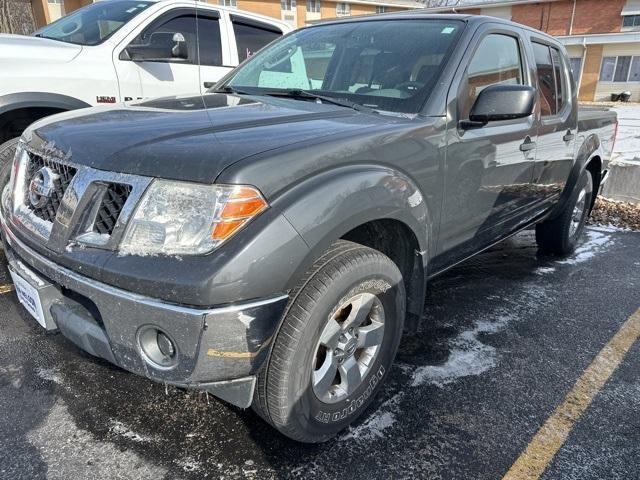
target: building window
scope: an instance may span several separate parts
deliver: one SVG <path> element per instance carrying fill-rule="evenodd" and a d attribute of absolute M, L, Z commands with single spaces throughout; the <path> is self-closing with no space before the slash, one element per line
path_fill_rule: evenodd
<path fill-rule="evenodd" d="M 350 14 L 350 4 L 342 2 L 336 4 L 336 12 L 338 16 L 349 16 Z"/>
<path fill-rule="evenodd" d="M 219 0 L 219 2 L 218 2 L 220 6 L 231 7 L 236 8 L 237 6 L 237 0 Z"/>
<path fill-rule="evenodd" d="M 281 9 L 284 11 L 291 11 L 295 10 L 296 6 L 296 0 L 281 0 Z"/>
<path fill-rule="evenodd" d="M 623 17 L 623 29 L 640 29 L 640 15 L 626 15 L 624 16 Z"/>
<path fill-rule="evenodd" d="M 581 74 L 582 68 L 582 58 L 580 57 L 571 57 L 570 60 L 570 66 L 573 76 L 576 85 L 579 85 L 580 81 Z"/>
<path fill-rule="evenodd" d="M 320 13 L 321 11 L 321 4 L 320 0 L 306 0 L 306 11 L 310 13 Z"/>
<path fill-rule="evenodd" d="M 616 57 L 604 57 L 601 68 L 600 77 L 600 81 L 620 83 L 633 82 L 640 82 L 640 56 L 618 56 Z"/>
<path fill-rule="evenodd" d="M 376 13 L 379 14 L 386 13 L 386 11 L 387 11 L 385 6 L 376 6 Z"/>

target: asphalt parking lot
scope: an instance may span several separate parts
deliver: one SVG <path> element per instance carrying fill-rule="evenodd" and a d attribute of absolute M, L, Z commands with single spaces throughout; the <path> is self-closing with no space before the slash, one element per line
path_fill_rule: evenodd
<path fill-rule="evenodd" d="M 506 474 L 600 352 L 640 306 L 640 233 L 590 226 L 583 243 L 573 256 L 563 259 L 538 255 L 531 232 L 525 232 L 434 280 L 429 286 L 427 314 L 418 335 L 405 338 L 388 382 L 364 418 L 333 442 L 321 445 L 299 445 L 282 437 L 252 414 L 195 393 L 165 388 L 87 356 L 59 335 L 45 335 L 18 303 L 5 270 L 0 277 L 0 335 L 0 479 L 51 479 L 90 478 L 111 479 L 238 478 L 434 478 L 497 479 Z M 602 388 L 597 388 L 592 403 L 565 424 L 567 435 L 555 456 L 549 456 L 542 479 L 640 479 L 640 342 L 634 341 Z"/>

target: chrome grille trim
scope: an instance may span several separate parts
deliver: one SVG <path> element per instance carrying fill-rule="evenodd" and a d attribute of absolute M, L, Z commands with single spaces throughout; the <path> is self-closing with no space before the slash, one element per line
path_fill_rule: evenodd
<path fill-rule="evenodd" d="M 75 174 L 65 190 L 53 221 L 48 221 L 38 216 L 29 202 L 27 192 L 29 185 L 29 162 L 32 155 L 44 157 L 41 152 L 35 151 L 27 145 L 22 144 L 22 150 L 16 160 L 19 164 L 13 186 L 12 203 L 9 219 L 17 228 L 35 234 L 36 238 L 47 247 L 59 253 L 72 250 L 76 246 L 88 246 L 116 251 L 123 234 L 127 223 L 142 195 L 153 178 L 104 171 L 73 163 L 65 159 L 46 157 L 49 161 L 75 170 Z M 98 234 L 95 227 L 105 196 L 112 185 L 125 185 L 128 192 L 127 198 L 123 200 L 119 214 L 113 220 L 108 233 Z"/>

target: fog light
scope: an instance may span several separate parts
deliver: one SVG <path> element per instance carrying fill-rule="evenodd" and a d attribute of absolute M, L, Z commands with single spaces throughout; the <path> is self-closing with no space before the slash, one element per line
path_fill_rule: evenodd
<path fill-rule="evenodd" d="M 178 360 L 178 356 L 177 347 L 175 343 L 167 333 L 155 327 L 147 326 L 142 329 L 138 336 L 139 345 L 142 351 L 144 360 L 156 368 L 170 368 L 176 365 Z"/>

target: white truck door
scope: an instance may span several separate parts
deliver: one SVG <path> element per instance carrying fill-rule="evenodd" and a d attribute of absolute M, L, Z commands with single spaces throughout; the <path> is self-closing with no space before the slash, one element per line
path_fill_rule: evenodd
<path fill-rule="evenodd" d="M 228 23 L 228 15 L 224 12 L 200 8 L 198 13 L 199 56 L 200 64 L 200 89 L 202 93 L 211 87 L 233 68 L 237 65 L 232 56 L 231 43 L 232 33 Z"/>
<path fill-rule="evenodd" d="M 201 72 L 202 88 L 203 92 L 211 87 L 233 68 L 266 45 L 283 35 L 283 30 L 278 26 L 241 14 L 222 11 L 218 25 L 205 21 L 199 24 Z M 221 62 L 214 56 L 210 52 L 217 48 L 218 37 L 222 39 L 222 44 L 221 48 L 222 58 Z M 200 9 L 199 16 L 205 15 Z"/>
<path fill-rule="evenodd" d="M 124 100 L 185 94 L 200 93 L 199 80 L 197 28 L 197 16 L 195 8 L 177 8 L 161 15 L 150 23 L 143 31 L 127 44 L 119 47 L 114 60 L 120 83 L 121 94 Z M 137 77 L 139 89 L 134 88 Z M 136 92 L 136 97 L 128 92 Z"/>

